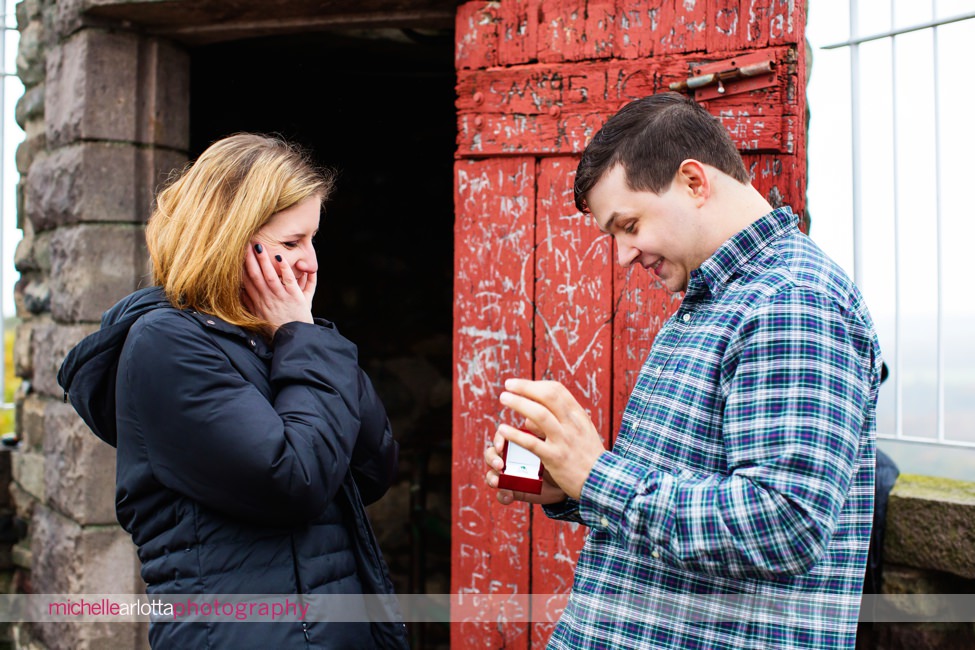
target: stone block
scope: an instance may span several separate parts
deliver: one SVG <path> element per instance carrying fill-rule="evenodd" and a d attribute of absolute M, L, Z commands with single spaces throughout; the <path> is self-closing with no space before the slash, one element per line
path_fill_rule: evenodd
<path fill-rule="evenodd" d="M 14 482 L 22 489 L 43 504 L 46 497 L 44 477 L 44 469 L 45 459 L 42 454 L 27 450 L 16 450 L 11 457 Z"/>
<path fill-rule="evenodd" d="M 134 290 L 148 284 L 148 255 L 145 244 L 144 231 L 141 226 L 123 225 L 82 225 L 57 229 L 52 237 L 51 312 L 55 319 L 63 322 L 100 321 L 102 314 L 117 301 Z"/>
<path fill-rule="evenodd" d="M 67 352 L 86 335 L 98 329 L 96 324 L 65 326 L 48 322 L 37 325 L 34 331 L 33 365 L 34 371 L 31 385 L 33 393 L 54 398 L 63 401 L 64 392 L 56 380 L 56 374 Z"/>
<path fill-rule="evenodd" d="M 51 400 L 32 394 L 26 396 L 21 403 L 21 416 L 19 433 L 22 439 L 20 449 L 39 452 L 43 451 L 46 404 Z"/>
<path fill-rule="evenodd" d="M 116 523 L 115 506 L 115 449 L 95 436 L 76 413 L 70 404 L 49 400 L 46 406 L 44 441 L 45 469 L 45 489 L 49 505 L 82 525 Z"/>
<path fill-rule="evenodd" d="M 889 496 L 884 551 L 885 562 L 950 573 L 967 578 L 975 578 L 975 483 L 947 479 L 901 474 Z"/>
<path fill-rule="evenodd" d="M 45 87 L 44 83 L 42 83 L 27 89 L 24 93 L 17 101 L 15 108 L 15 119 L 18 125 L 26 131 L 28 122 L 32 120 L 43 119 Z"/>
<path fill-rule="evenodd" d="M 33 353 L 32 348 L 33 334 L 33 330 L 36 324 L 34 319 L 24 319 L 16 327 L 14 339 L 13 356 L 14 370 L 17 377 L 24 378 L 30 378 L 33 374 Z"/>
<path fill-rule="evenodd" d="M 12 501 L 9 486 L 12 481 L 12 468 L 11 455 L 16 452 L 6 447 L 0 447 L 0 516 L 6 513 L 10 513 L 8 509 L 12 506 Z"/>
<path fill-rule="evenodd" d="M 46 150 L 46 138 L 42 133 L 40 136 L 30 137 L 26 137 L 17 147 L 15 154 L 15 162 L 18 173 L 25 177 L 28 173 L 30 167 L 33 162 L 42 152 Z"/>
<path fill-rule="evenodd" d="M 50 287 L 44 276 L 38 273 L 33 273 L 22 276 L 15 286 L 15 297 L 20 299 L 18 307 L 22 309 L 17 313 L 24 314 L 42 315 L 50 312 L 50 304 L 51 300 Z"/>
<path fill-rule="evenodd" d="M 30 571 L 32 564 L 32 556 L 29 547 L 22 542 L 13 546 L 11 550 L 11 559 L 14 565 L 15 566 Z"/>
<path fill-rule="evenodd" d="M 34 593 L 65 594 L 114 594 L 119 595 L 144 593 L 144 586 L 138 574 L 138 562 L 130 536 L 117 526 L 83 526 L 47 508 L 38 507 L 31 522 L 32 538 L 31 548 L 32 560 L 31 582 Z M 145 633 L 145 625 L 120 623 L 95 623 L 77 624 L 52 623 L 36 625 L 35 632 L 49 650 L 72 649 L 131 649 L 139 646 L 139 640 Z"/>
<path fill-rule="evenodd" d="M 43 23 L 38 20 L 31 20 L 20 32 L 16 62 L 17 73 L 25 86 L 30 87 L 42 82 L 46 71 L 45 58 L 45 37 Z"/>
<path fill-rule="evenodd" d="M 16 248 L 14 259 L 15 267 L 21 274 L 31 271 L 41 271 L 48 275 L 50 268 L 50 243 L 51 233 L 37 233 L 28 219 L 23 230 L 23 235 Z"/>
<path fill-rule="evenodd" d="M 36 593 L 111 594 L 127 594 L 144 593 L 144 586 L 138 572 L 139 564 L 131 537 L 118 526 L 83 526 L 49 508 L 38 505 L 31 521 L 32 585 Z"/>
<path fill-rule="evenodd" d="M 107 22 L 84 14 L 84 10 L 91 4 L 88 0 L 57 0 L 54 21 L 54 30 L 62 39 L 85 27 L 99 26 L 101 25 L 108 26 Z"/>
<path fill-rule="evenodd" d="M 172 43 L 130 33 L 105 31 L 97 29 L 82 29 L 51 50 L 47 57 L 45 111 L 48 141 L 53 148 L 81 140 L 110 140 L 148 144 L 183 150 L 189 149 L 189 55 Z"/>
<path fill-rule="evenodd" d="M 59 148 L 49 155 L 39 157 L 27 176 L 26 205 L 28 219 L 36 231 L 45 231 L 59 226 L 89 221 L 98 222 L 145 222 L 149 217 L 155 190 L 167 177 L 172 170 L 181 166 L 186 160 L 185 155 L 172 150 L 137 147 L 131 144 L 98 142 L 80 144 Z"/>
<path fill-rule="evenodd" d="M 25 522 L 29 522 L 32 516 L 33 510 L 38 501 L 37 499 L 24 490 L 15 481 L 9 485 L 10 491 L 15 510 L 15 515 Z"/>
<path fill-rule="evenodd" d="M 975 645 L 975 627 L 970 623 L 886 623 L 877 628 L 874 648 L 885 650 L 971 650 Z"/>

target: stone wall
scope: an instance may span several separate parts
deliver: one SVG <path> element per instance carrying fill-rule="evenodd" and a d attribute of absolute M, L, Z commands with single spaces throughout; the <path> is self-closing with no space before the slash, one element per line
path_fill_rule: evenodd
<path fill-rule="evenodd" d="M 16 333 L 14 369 L 23 380 L 17 402 L 18 447 L 0 456 L 11 470 L 0 478 L 10 491 L 6 502 L 0 497 L 0 516 L 6 504 L 19 539 L 10 549 L 6 590 L 21 593 L 132 594 L 144 591 L 131 538 L 116 523 L 114 507 L 114 452 L 94 437 L 64 399 L 55 374 L 65 354 L 80 339 L 97 328 L 102 312 L 118 299 L 148 281 L 143 227 L 156 189 L 169 172 L 185 163 L 189 152 L 189 54 L 179 45 L 77 13 L 85 3 L 75 0 L 25 0 L 16 7 L 21 39 L 17 65 L 26 91 L 17 106 L 17 119 L 27 135 L 17 152 L 19 225 L 24 235 L 14 260 L 21 276 L 15 291 L 20 325 Z M 449 591 L 450 379 L 450 331 L 439 331 L 420 338 L 366 367 L 384 400 L 402 449 L 400 481 L 369 511 L 400 592 Z M 145 624 L 20 624 L 10 630 L 11 643 L 17 648 L 146 648 Z M 442 630 L 416 625 L 412 634 L 425 647 L 439 647 Z"/>
<path fill-rule="evenodd" d="M 889 496 L 884 547 L 884 564 L 881 595 L 952 594 L 975 594 L 975 483 L 911 475 L 900 475 Z M 975 623 L 968 621 L 949 621 L 933 623 L 909 622 L 928 608 L 935 608 L 939 599 L 908 599 L 901 600 L 891 599 L 892 606 L 883 613 L 882 620 L 865 627 L 858 648 L 882 650 L 969 650 L 975 647 Z M 929 609 L 929 615 L 934 618 L 938 609 Z"/>
<path fill-rule="evenodd" d="M 17 400 L 19 447 L 9 453 L 13 478 L 10 489 L 18 521 L 28 533 L 13 547 L 14 588 L 21 593 L 130 594 L 144 591 L 131 538 L 117 525 L 114 510 L 114 454 L 111 448 L 94 438 L 64 399 L 55 377 L 64 354 L 82 337 L 96 328 L 102 312 L 121 296 L 144 284 L 147 268 L 143 229 L 155 188 L 169 171 L 185 162 L 188 136 L 188 55 L 170 43 L 87 23 L 77 15 L 78 2 L 25 0 L 16 7 L 21 38 L 16 67 L 26 89 L 15 114 L 27 137 L 17 150 L 19 223 L 24 236 L 15 256 L 21 276 L 15 291 L 20 324 L 16 334 L 15 371 L 23 380 Z M 136 648 L 146 646 L 144 624 L 18 625 L 11 632 L 17 647 L 72 648 Z"/>

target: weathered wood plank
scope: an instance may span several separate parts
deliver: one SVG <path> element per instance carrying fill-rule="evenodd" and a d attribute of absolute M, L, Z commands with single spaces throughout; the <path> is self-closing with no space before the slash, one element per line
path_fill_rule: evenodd
<path fill-rule="evenodd" d="M 511 65 L 527 63 L 536 59 L 538 46 L 539 20 L 539 7 L 542 0 L 506 0 L 500 3 L 499 12 L 499 65 Z"/>
<path fill-rule="evenodd" d="M 619 2 L 617 10 L 616 32 L 614 38 L 614 53 L 616 57 L 626 59 L 650 57 L 656 53 L 657 49 L 656 43 L 660 41 L 663 27 L 660 22 L 662 7 L 666 0 L 632 0 Z"/>
<path fill-rule="evenodd" d="M 480 161 L 458 161 L 455 166 L 455 233 L 453 425 L 453 467 L 451 592 L 464 599 L 464 615 L 477 622 L 458 621 L 451 629 L 452 647 L 527 648 L 528 623 L 497 621 L 498 612 L 479 600 L 477 595 L 529 593 L 531 554 L 529 505 L 502 506 L 484 483 L 483 449 L 493 438 L 498 424 L 509 417 L 498 401 L 504 379 L 513 376 L 532 376 L 532 339 L 535 206 L 535 161 L 529 157 Z"/>
<path fill-rule="evenodd" d="M 581 153 L 590 139 L 613 113 L 589 113 L 564 115 L 460 115 L 458 134 L 458 156 L 512 155 L 544 155 Z M 744 152 L 753 151 L 790 152 L 798 136 L 796 132 L 798 121 L 790 116 L 770 115 L 752 116 L 738 111 L 719 115 L 739 149 Z"/>
<path fill-rule="evenodd" d="M 796 0 L 770 0 L 768 27 L 769 31 L 769 45 L 773 46 L 787 44 L 798 44 L 804 42 L 804 32 L 806 21 L 806 15 L 805 2 L 796 2 Z"/>
<path fill-rule="evenodd" d="M 583 45 L 586 23 L 586 11 L 585 0 L 541 0 L 540 4 L 537 42 L 538 46 L 537 57 L 539 61 L 546 62 L 575 61 L 584 58 Z"/>
<path fill-rule="evenodd" d="M 455 66 L 457 70 L 485 68 L 497 65 L 499 60 L 498 2 L 469 2 L 457 7 L 456 31 Z"/>
<path fill-rule="evenodd" d="M 656 53 L 683 53 L 702 52 L 706 50 L 707 40 L 707 5 L 706 0 L 666 0 L 661 3 L 659 23 L 662 27 L 663 31 L 656 49 Z"/>
<path fill-rule="evenodd" d="M 719 52 L 691 57 L 659 56 L 647 61 L 618 60 L 591 62 L 551 64 L 534 64 L 508 68 L 458 72 L 456 106 L 460 112 L 534 114 L 546 113 L 556 106 L 563 113 L 586 111 L 614 112 L 624 103 L 643 96 L 669 89 L 669 83 L 683 81 L 692 76 L 694 68 L 709 63 L 734 59 L 736 52 Z M 789 48 L 781 47 L 767 50 L 768 56 L 775 64 L 776 85 L 768 89 L 724 97 L 715 101 L 730 104 L 750 104 L 752 113 L 796 114 L 798 98 L 786 92 L 790 81 L 796 74 L 796 52 Z"/>
<path fill-rule="evenodd" d="M 743 158 L 752 178 L 752 184 L 769 202 L 773 208 L 788 204 L 797 214 L 802 215 L 805 205 L 804 159 L 800 162 L 797 156 L 788 156 L 768 154 L 750 155 L 745 154 Z"/>
<path fill-rule="evenodd" d="M 459 72 L 457 88 L 458 126 L 458 157 L 504 154 L 535 154 L 539 155 L 579 153 L 601 124 L 628 101 L 670 88 L 669 83 L 688 79 L 696 65 L 733 58 L 732 52 L 711 53 L 707 58 L 660 56 L 648 61 L 616 60 L 583 63 L 537 64 L 507 68 Z M 802 120 L 795 119 L 800 97 L 792 91 L 796 83 L 796 52 L 788 48 L 768 49 L 769 56 L 775 63 L 776 85 L 771 88 L 740 93 L 732 93 L 702 102 L 710 111 L 721 118 L 742 151 L 790 152 L 794 150 Z"/>
<path fill-rule="evenodd" d="M 613 353 L 613 385 L 612 428 L 614 440 L 619 431 L 622 415 L 643 363 L 649 352 L 653 340 L 665 322 L 679 307 L 682 294 L 673 294 L 657 281 L 654 275 L 638 265 L 623 268 L 616 264 L 614 276 Z"/>
<path fill-rule="evenodd" d="M 572 184 L 578 159 L 574 157 L 558 157 L 539 160 L 537 206 L 535 283 L 535 378 L 561 381 L 588 411 L 608 446 L 611 417 L 612 303 L 612 282 L 611 237 L 600 232 L 590 216 L 579 213 L 573 202 Z M 552 521 L 536 510 L 532 522 L 532 592 L 536 594 L 567 594 L 570 589 L 573 569 L 584 542 L 586 529 L 579 525 Z M 532 634 L 532 647 L 544 647 L 553 627 L 550 623 L 535 623 Z"/>
<path fill-rule="evenodd" d="M 581 55 L 583 59 L 600 59 L 613 57 L 615 53 L 615 39 L 618 10 L 616 0 L 588 0 L 586 7 L 585 30 L 583 38 Z M 624 5 L 625 0 L 621 0 Z"/>

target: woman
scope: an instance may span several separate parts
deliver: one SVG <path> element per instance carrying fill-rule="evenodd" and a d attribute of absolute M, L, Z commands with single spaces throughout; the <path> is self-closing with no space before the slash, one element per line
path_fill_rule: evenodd
<path fill-rule="evenodd" d="M 383 405 L 357 362 L 357 349 L 327 321 L 312 318 L 311 305 L 317 282 L 317 263 L 313 240 L 334 179 L 295 146 L 277 138 L 241 133 L 214 143 L 157 197 L 157 206 L 145 229 L 155 285 L 126 297 L 104 315 L 101 329 L 81 342 L 64 360 L 57 378 L 74 406 L 98 437 L 117 447 L 116 516 L 136 542 L 149 595 L 168 594 L 175 604 L 181 595 L 286 594 L 309 613 L 280 622 L 242 624 L 230 616 L 172 622 L 153 620 L 149 634 L 153 648 L 406 648 L 406 631 L 394 608 L 383 610 L 371 625 L 362 614 L 363 594 L 392 594 L 392 584 L 363 507 L 384 494 L 396 470 L 398 446 L 392 437 Z"/>

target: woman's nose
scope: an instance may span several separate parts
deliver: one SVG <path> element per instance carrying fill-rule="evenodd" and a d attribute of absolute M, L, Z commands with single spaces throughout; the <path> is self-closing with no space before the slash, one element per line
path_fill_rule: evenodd
<path fill-rule="evenodd" d="M 317 261 L 317 255 L 313 246 L 309 245 L 302 252 L 302 254 L 295 264 L 295 268 L 299 271 L 305 273 L 316 273 L 318 268 Z"/>

